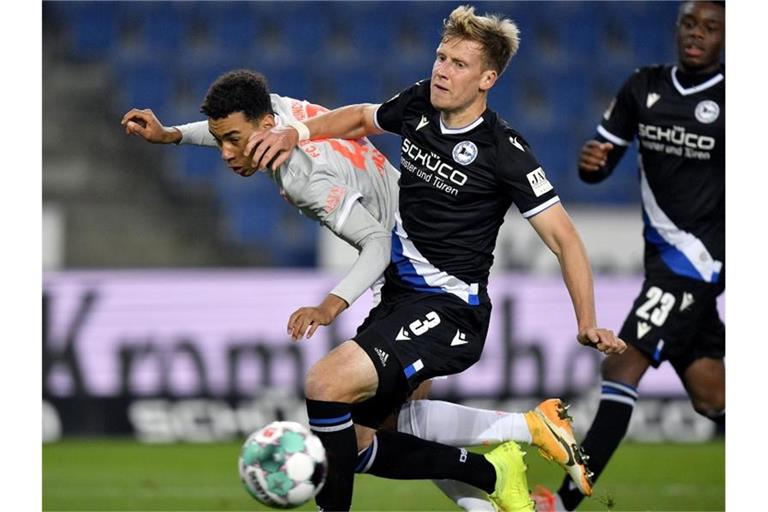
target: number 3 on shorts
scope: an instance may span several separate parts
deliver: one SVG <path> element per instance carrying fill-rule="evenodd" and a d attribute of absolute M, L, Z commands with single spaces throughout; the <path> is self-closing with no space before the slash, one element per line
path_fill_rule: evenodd
<path fill-rule="evenodd" d="M 435 311 L 431 311 L 426 314 L 426 318 L 424 321 L 420 320 L 416 320 L 409 325 L 409 327 L 414 335 L 419 336 L 426 332 L 430 329 L 440 324 L 440 317 Z"/>
<path fill-rule="evenodd" d="M 651 286 L 646 293 L 648 300 L 641 305 L 636 311 L 637 316 L 645 320 L 649 320 L 655 325 L 659 327 L 663 325 L 667 318 L 676 301 L 675 297 L 671 294 L 666 292 L 655 286 Z"/>

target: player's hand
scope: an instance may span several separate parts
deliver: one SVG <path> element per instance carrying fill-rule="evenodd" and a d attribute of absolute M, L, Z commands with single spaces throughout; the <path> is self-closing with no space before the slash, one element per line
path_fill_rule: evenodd
<path fill-rule="evenodd" d="M 577 341 L 583 345 L 592 347 L 607 355 L 614 354 L 622 354 L 626 349 L 626 343 L 615 335 L 613 331 L 603 328 L 592 327 L 582 329 L 577 336 Z"/>
<path fill-rule="evenodd" d="M 605 166 L 608 153 L 615 147 L 610 143 L 603 143 L 596 140 L 589 140 L 584 145 L 581 150 L 579 161 L 579 168 L 585 171 L 597 171 Z"/>
<path fill-rule="evenodd" d="M 251 155 L 251 162 L 254 169 L 264 169 L 268 167 L 274 171 L 290 157 L 291 151 L 295 148 L 298 143 L 299 134 L 295 128 L 288 126 L 280 126 L 262 132 L 254 133 L 250 136 L 245 149 L 245 154 Z"/>
<path fill-rule="evenodd" d="M 129 135 L 133 134 L 141 137 L 151 143 L 159 143 L 166 144 L 179 142 L 181 139 L 181 134 L 178 130 L 171 128 L 166 128 L 157 118 L 151 109 L 137 109 L 133 108 L 122 117 L 121 125 L 125 128 L 125 133 Z"/>
<path fill-rule="evenodd" d="M 302 307 L 296 310 L 289 318 L 287 331 L 293 341 L 297 341 L 306 335 L 307 340 L 312 336 L 319 326 L 324 325 L 329 325 L 336 317 L 329 311 L 321 307 Z"/>

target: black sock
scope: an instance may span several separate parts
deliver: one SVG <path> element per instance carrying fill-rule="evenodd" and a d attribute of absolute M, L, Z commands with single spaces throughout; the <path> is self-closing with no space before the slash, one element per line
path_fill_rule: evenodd
<path fill-rule="evenodd" d="M 725 437 L 725 431 L 726 421 L 725 410 L 720 414 L 708 417 L 716 424 L 716 436 L 721 437 Z"/>
<path fill-rule="evenodd" d="M 322 489 L 315 498 L 317 505 L 321 510 L 332 511 L 350 511 L 353 491 L 354 476 L 357 454 L 357 442 L 349 404 L 334 402 L 319 401 L 307 399 L 306 402 L 310 428 L 314 434 L 318 436 L 325 447 L 328 463 L 328 471 L 326 481 Z"/>
<path fill-rule="evenodd" d="M 587 465 L 590 470 L 594 472 L 593 483 L 597 479 L 618 447 L 626 433 L 634 406 L 638 396 L 635 388 L 626 384 L 606 380 L 602 381 L 602 389 L 600 405 L 590 428 L 582 443 L 583 449 L 590 458 Z M 558 492 L 567 510 L 574 510 L 585 497 L 580 491 L 571 484 L 571 479 L 566 476 Z"/>
<path fill-rule="evenodd" d="M 460 481 L 477 487 L 489 493 L 494 491 L 496 475 L 493 465 L 482 455 L 469 452 L 462 448 L 457 448 L 426 440 L 404 433 L 389 431 L 378 431 L 370 448 L 360 454 L 358 467 L 361 472 L 367 468 L 367 473 L 380 477 L 405 480 L 416 479 L 448 479 Z"/>

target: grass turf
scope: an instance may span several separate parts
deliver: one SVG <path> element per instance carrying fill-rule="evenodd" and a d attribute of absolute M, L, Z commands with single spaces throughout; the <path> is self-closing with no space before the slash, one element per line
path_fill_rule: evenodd
<path fill-rule="evenodd" d="M 43 510 L 50 511 L 196 511 L 269 510 L 248 496 L 240 484 L 237 473 L 238 443 L 206 444 L 146 445 L 126 440 L 68 440 L 43 446 Z M 687 510 L 708 511 L 725 509 L 725 448 L 722 440 L 704 444 L 623 444 L 595 489 L 594 497 L 584 501 L 578 510 Z M 356 480 L 353 510 L 459 510 L 428 481 L 392 481 L 359 474 Z M 531 486 L 541 482 L 553 487 L 559 485 L 562 473 L 557 466 L 544 460 L 532 449 L 526 458 L 529 465 L 528 478 Z M 297 510 L 315 510 L 314 502 L 310 502 Z"/>

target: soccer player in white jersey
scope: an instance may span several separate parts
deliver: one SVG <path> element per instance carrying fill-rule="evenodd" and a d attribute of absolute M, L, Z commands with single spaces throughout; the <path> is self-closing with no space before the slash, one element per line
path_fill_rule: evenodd
<path fill-rule="evenodd" d="M 319 306 L 300 308 L 289 318 L 289 332 L 295 340 L 305 335 L 310 336 L 319 325 L 327 325 L 369 286 L 382 283 L 380 277 L 390 258 L 390 240 L 397 204 L 397 172 L 365 138 L 354 140 L 329 140 L 302 143 L 276 171 L 265 170 L 286 198 L 307 215 L 316 219 L 340 237 L 360 250 L 360 256 L 349 273 Z M 327 110 L 317 105 L 269 93 L 264 76 L 244 69 L 224 74 L 210 88 L 202 108 L 209 120 L 165 128 L 150 109 L 132 109 L 121 119 L 126 131 L 153 143 L 179 143 L 219 147 L 223 159 L 232 171 L 246 177 L 256 172 L 243 150 L 250 134 L 307 119 Z M 441 401 L 414 400 L 402 407 L 397 424 L 398 431 L 458 447 L 493 444 L 511 440 L 534 444 L 545 457 L 561 464 L 582 489 L 588 484 L 586 469 L 580 460 L 572 430 L 558 399 L 549 399 L 527 413 L 509 413 L 476 409 Z M 461 507 L 470 510 L 495 510 L 484 493 L 475 487 L 449 480 L 435 480 L 436 484 Z M 371 460 L 370 452 L 362 452 L 359 471 L 363 471 Z M 425 385 L 413 394 L 424 397 Z"/>
<path fill-rule="evenodd" d="M 627 346 L 609 330 L 598 327 L 589 262 L 582 242 L 526 140 L 487 106 L 487 95 L 517 49 L 519 32 L 513 21 L 495 16 L 476 16 L 472 7 L 457 7 L 445 21 L 430 80 L 423 80 L 380 105 L 349 105 L 296 125 L 253 134 L 246 148 L 257 167 L 279 166 L 300 141 L 336 137 L 358 137 L 387 131 L 402 136 L 399 208 L 392 240 L 392 262 L 386 270 L 382 299 L 352 339 L 341 344 L 310 369 L 305 388 L 310 425 L 333 454 L 328 484 L 315 499 L 322 509 L 348 510 L 352 493 L 351 477 L 356 465 L 354 422 L 374 430 L 381 421 L 381 412 L 401 404 L 408 392 L 430 377 L 461 372 L 480 358 L 492 308 L 486 288 L 496 237 L 506 212 L 513 202 L 557 257 L 575 309 L 578 341 L 609 354 L 622 352 Z M 442 445 L 398 433 L 381 431 L 370 434 L 367 465 L 370 474 L 392 478 L 435 478 L 445 474 L 485 490 L 497 506 L 504 510 L 531 510 L 522 455 L 515 443 L 505 443 L 485 456 L 457 452 Z M 378 356 L 381 351 L 394 355 L 386 365 Z"/>

